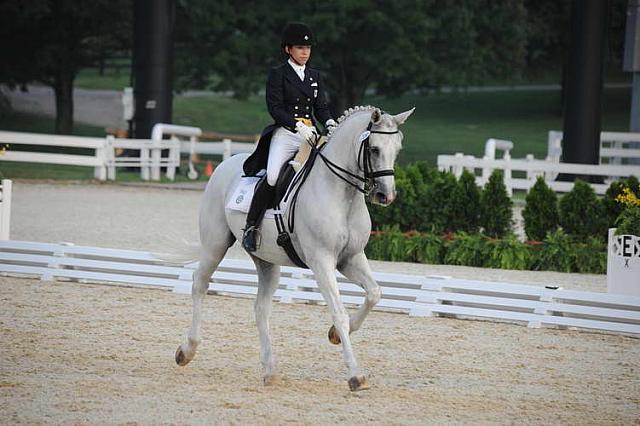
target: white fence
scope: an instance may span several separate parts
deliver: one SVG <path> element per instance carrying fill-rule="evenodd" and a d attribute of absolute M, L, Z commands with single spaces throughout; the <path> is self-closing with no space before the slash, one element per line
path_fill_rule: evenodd
<path fill-rule="evenodd" d="M 623 164 L 630 159 L 640 160 L 640 133 L 622 132 L 601 132 L 600 138 L 601 142 L 600 151 L 600 164 Z M 562 154 L 562 144 L 563 132 L 557 131 L 549 131 L 548 136 L 548 146 L 547 159 L 556 162 L 560 161 Z"/>
<path fill-rule="evenodd" d="M 432 316 L 443 315 L 464 318 L 496 319 L 523 323 L 533 328 L 545 326 L 560 327 L 572 327 L 640 335 L 640 297 L 557 289 L 514 284 L 453 279 L 446 277 L 374 273 L 375 277 L 382 289 L 382 298 L 377 309 L 407 313 L 413 316 Z M 177 293 L 190 293 L 192 276 L 196 263 L 180 267 L 166 264 L 147 252 L 16 241 L 0 241 L 0 273 L 34 276 L 43 280 L 68 279 L 84 282 L 115 283 L 167 288 Z M 224 259 L 212 277 L 209 293 L 254 297 L 257 293 L 257 274 L 251 261 Z M 275 298 L 283 304 L 298 301 L 309 303 L 324 303 L 311 271 L 292 267 L 283 267 Z M 339 287 L 342 301 L 348 304 L 362 304 L 365 291 L 338 274 Z"/>
<path fill-rule="evenodd" d="M 176 170 L 180 165 L 180 153 L 222 155 L 224 160 L 240 152 L 252 152 L 255 147 L 254 143 L 241 143 L 224 140 L 220 142 L 199 142 L 197 135 L 201 133 L 200 128 L 159 124 L 154 128 L 153 139 L 124 139 L 107 136 L 103 138 L 70 136 L 0 131 L 0 144 L 8 144 L 9 148 L 0 157 L 0 161 L 14 161 L 82 166 L 94 168 L 94 177 L 100 180 L 115 179 L 117 167 L 131 167 L 140 168 L 142 180 L 160 180 L 160 168 L 166 167 L 166 177 L 173 181 L 175 177 Z M 20 145 L 73 148 L 84 151 L 76 154 L 68 154 L 19 150 Z M 124 157 L 115 155 L 119 150 L 138 151 L 137 155 Z M 179 141 L 178 136 L 188 136 L 190 141 Z M 161 157 L 161 150 L 169 150 L 167 157 Z M 163 135 L 169 135 L 172 139 L 162 140 Z"/>
<path fill-rule="evenodd" d="M 12 190 L 12 181 L 4 178 L 0 183 L 0 240 L 8 240 L 10 236 L 11 202 Z"/>
<path fill-rule="evenodd" d="M 545 160 L 537 160 L 530 154 L 524 159 L 512 159 L 510 153 L 513 146 L 513 142 L 494 139 L 487 140 L 485 147 L 485 154 L 483 158 L 457 153 L 453 155 L 438 155 L 437 162 L 439 170 L 452 171 L 458 178 L 465 169 L 473 172 L 476 176 L 476 183 L 481 186 L 485 184 L 493 170 L 500 169 L 504 171 L 504 182 L 510 196 L 514 190 L 523 190 L 527 191 L 535 184 L 537 176 L 543 176 L 547 184 L 556 192 L 568 192 L 573 188 L 574 182 L 555 181 L 559 173 L 599 176 L 603 178 L 604 184 L 591 184 L 596 193 L 604 194 L 613 180 L 634 175 L 640 177 L 640 164 L 621 164 L 620 158 L 640 158 L 640 151 L 627 146 L 615 148 L 602 147 L 601 152 L 601 158 L 607 158 L 611 163 L 598 165 L 563 163 L 559 162 L 560 156 L 558 135 L 562 132 L 550 132 L 548 149 L 549 153 Z M 623 139 L 629 142 L 640 141 L 640 134 L 603 132 L 604 144 L 611 143 L 612 139 L 616 138 L 620 144 L 624 144 Z M 498 149 L 503 151 L 503 159 L 495 159 L 495 153 Z"/>
<path fill-rule="evenodd" d="M 0 161 L 30 162 L 93 167 L 95 179 L 105 180 L 107 176 L 107 138 L 100 138 L 69 136 L 29 133 L 0 131 L 0 143 L 11 145 L 0 157 Z M 22 151 L 16 148 L 20 145 L 31 145 L 51 147 L 61 147 L 92 150 L 90 154 L 69 154 Z"/>

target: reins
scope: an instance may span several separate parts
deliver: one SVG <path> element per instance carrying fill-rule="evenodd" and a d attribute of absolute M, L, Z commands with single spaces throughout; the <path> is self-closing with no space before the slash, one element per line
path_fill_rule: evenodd
<path fill-rule="evenodd" d="M 371 130 L 373 124 L 369 122 L 367 129 L 360 135 L 361 141 L 357 160 L 359 169 L 363 172 L 363 176 L 353 173 L 331 161 L 321 151 L 327 144 L 318 147 L 319 137 L 317 135 L 314 143 L 308 142 L 311 147 L 311 153 L 302 168 L 294 177 L 282 200 L 286 202 L 290 199 L 289 214 L 287 223 L 289 232 L 287 232 L 279 205 L 277 207 L 278 212 L 274 216 L 278 233 L 277 244 L 283 248 L 291 260 L 299 267 L 308 268 L 305 262 L 297 253 L 292 243 L 290 233 L 294 232 L 296 206 L 300 189 L 308 177 L 318 156 L 322 159 L 327 168 L 336 176 L 363 194 L 367 195 L 376 187 L 375 178 L 383 176 L 394 176 L 394 169 L 389 169 L 374 171 L 371 160 L 370 135 L 374 133 L 383 134 L 397 134 L 398 130 L 390 132 Z M 359 182 L 352 182 L 353 178 Z M 364 183 L 362 188 L 360 182 Z"/>
<path fill-rule="evenodd" d="M 363 175 L 356 174 L 340 166 L 327 158 L 322 152 L 327 143 L 318 147 L 319 136 L 317 136 L 314 143 L 308 142 L 311 147 L 311 151 L 309 157 L 298 174 L 296 174 L 283 198 L 284 203 L 291 197 L 291 204 L 289 208 L 288 226 L 289 232 L 293 232 L 295 221 L 295 210 L 300 189 L 307 178 L 318 156 L 322 159 L 327 168 L 336 176 L 358 191 L 365 195 L 369 195 L 376 185 L 374 180 L 379 177 L 386 176 L 394 176 L 395 173 L 393 169 L 386 169 L 373 171 L 371 159 L 370 134 L 397 134 L 400 130 L 392 131 L 388 131 L 371 130 L 373 122 L 369 122 L 366 131 L 362 133 L 361 138 L 362 138 L 357 159 L 358 167 L 363 173 Z M 280 233 L 284 230 L 284 224 L 281 217 L 275 221 Z M 359 182 L 354 182 L 350 179 L 356 179 Z M 363 183 L 362 188 L 359 183 Z"/>

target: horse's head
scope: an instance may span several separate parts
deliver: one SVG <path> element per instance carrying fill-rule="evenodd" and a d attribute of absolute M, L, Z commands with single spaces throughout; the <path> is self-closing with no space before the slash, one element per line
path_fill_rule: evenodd
<path fill-rule="evenodd" d="M 402 144 L 403 135 L 399 130 L 399 126 L 403 124 L 416 108 L 412 109 L 397 115 L 392 115 L 375 110 L 371 113 L 370 130 L 368 145 L 365 149 L 365 163 L 368 156 L 371 176 L 374 185 L 370 195 L 372 202 L 386 206 L 392 203 L 396 197 L 395 180 L 393 172 L 395 163 Z"/>

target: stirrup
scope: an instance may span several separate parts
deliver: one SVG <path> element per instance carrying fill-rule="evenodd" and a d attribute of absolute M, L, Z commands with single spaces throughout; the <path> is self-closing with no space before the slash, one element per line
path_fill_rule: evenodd
<path fill-rule="evenodd" d="M 242 245 L 244 249 L 248 252 L 255 252 L 259 245 L 260 235 L 259 230 L 256 226 L 252 225 L 244 229 L 242 241 Z"/>

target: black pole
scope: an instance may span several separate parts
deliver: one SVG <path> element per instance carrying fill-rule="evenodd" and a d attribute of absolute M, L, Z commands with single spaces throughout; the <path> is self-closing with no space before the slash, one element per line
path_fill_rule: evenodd
<path fill-rule="evenodd" d="M 149 139 L 153 125 L 160 122 L 171 123 L 172 119 L 172 81 L 173 39 L 175 19 L 175 0 L 134 0 L 134 42 L 133 63 L 135 108 L 134 127 L 134 134 L 136 138 Z"/>
<path fill-rule="evenodd" d="M 608 6 L 608 0 L 574 0 L 572 4 L 571 39 L 567 78 L 566 97 L 564 112 L 563 147 L 562 161 L 568 163 L 599 164 L 599 159 L 603 80 L 603 60 L 604 56 Z"/>

